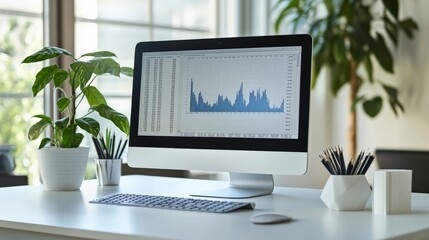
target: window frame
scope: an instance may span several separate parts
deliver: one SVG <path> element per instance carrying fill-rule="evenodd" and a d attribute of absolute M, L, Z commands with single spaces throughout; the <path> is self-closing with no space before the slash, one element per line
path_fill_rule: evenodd
<path fill-rule="evenodd" d="M 154 17 L 154 0 L 149 0 L 149 23 L 138 23 L 130 21 L 125 21 L 101 19 L 92 19 L 75 16 L 75 0 L 44 0 L 44 46 L 57 46 L 68 50 L 74 53 L 75 47 L 75 26 L 76 22 L 103 24 L 107 24 L 121 26 L 131 26 L 149 28 L 149 39 L 154 41 L 154 30 L 159 29 L 185 31 L 214 34 L 212 37 L 230 37 L 241 36 L 262 35 L 271 34 L 270 27 L 270 10 L 272 5 L 272 0 L 263 1 L 257 0 L 215 0 L 215 26 L 211 26 L 214 32 L 210 33 L 210 29 L 176 27 L 159 24 L 155 24 Z M 57 93 L 53 92 L 53 87 L 45 88 L 44 103 L 44 108 L 45 114 L 50 116 L 56 120 L 62 118 L 55 104 L 59 96 Z M 70 65 L 69 59 L 63 57 L 50 60 L 48 64 L 56 64 L 61 67 Z M 132 95 L 105 94 L 105 98 L 127 98 Z M 48 136 L 52 136 L 52 131 L 48 130 Z"/>

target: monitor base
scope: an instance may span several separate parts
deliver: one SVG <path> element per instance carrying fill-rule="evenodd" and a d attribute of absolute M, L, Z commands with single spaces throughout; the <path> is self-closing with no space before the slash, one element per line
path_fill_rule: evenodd
<path fill-rule="evenodd" d="M 273 176 L 270 174 L 258 174 L 236 173 L 230 173 L 230 185 L 227 187 L 216 189 L 208 190 L 190 194 L 191 196 L 204 197 L 229 198 L 234 199 L 238 199 L 255 197 L 260 196 L 269 195 L 273 192 L 274 186 Z"/>

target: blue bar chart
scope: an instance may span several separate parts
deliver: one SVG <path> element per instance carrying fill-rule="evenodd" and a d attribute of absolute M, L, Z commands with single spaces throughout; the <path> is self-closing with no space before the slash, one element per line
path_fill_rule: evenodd
<path fill-rule="evenodd" d="M 193 82 L 191 79 L 190 98 L 190 113 L 213 112 L 219 112 L 230 113 L 234 112 L 239 113 L 254 113 L 258 112 L 262 113 L 273 112 L 284 112 L 284 98 L 281 103 L 277 105 L 270 105 L 270 101 L 266 90 L 259 89 L 250 91 L 248 95 L 248 101 L 244 98 L 243 87 L 243 82 L 239 87 L 236 94 L 235 99 L 229 99 L 225 97 L 219 92 L 216 102 L 210 103 L 204 99 L 203 93 L 199 92 L 197 95 L 194 91 Z"/>

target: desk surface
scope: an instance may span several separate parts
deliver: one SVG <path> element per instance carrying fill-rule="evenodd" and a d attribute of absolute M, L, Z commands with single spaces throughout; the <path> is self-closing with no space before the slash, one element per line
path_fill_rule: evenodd
<path fill-rule="evenodd" d="M 60 239 L 60 234 L 67 239 L 71 237 L 89 239 L 224 239 L 283 239 L 287 238 L 296 239 L 384 239 L 389 238 L 402 239 L 421 239 L 429 237 L 429 194 L 412 194 L 412 213 L 408 214 L 386 216 L 373 214 L 369 202 L 365 211 L 340 212 L 327 209 L 320 199 L 321 190 L 276 187 L 272 195 L 249 199 L 256 203 L 256 210 L 242 210 L 225 214 L 194 212 L 93 204 L 88 203 L 91 199 L 116 192 L 186 196 L 192 190 L 202 190 L 224 186 L 226 182 L 141 176 L 121 177 L 120 187 L 100 187 L 95 180 L 85 181 L 80 191 L 61 192 L 57 191 L 45 191 L 42 186 L 25 186 L 4 188 L 0 188 L 0 236 L 10 236 L 9 240 L 30 237 L 34 239 L 38 236 L 42 239 Z M 271 225 L 255 225 L 248 220 L 251 215 L 274 210 L 290 215 L 295 219 L 291 222 Z"/>

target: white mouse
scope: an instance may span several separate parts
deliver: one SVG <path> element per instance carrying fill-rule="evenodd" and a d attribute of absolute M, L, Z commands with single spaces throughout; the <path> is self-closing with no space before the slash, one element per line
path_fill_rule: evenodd
<path fill-rule="evenodd" d="M 275 212 L 265 212 L 267 213 L 262 213 L 256 214 L 251 216 L 249 220 L 254 223 L 257 224 L 268 224 L 286 222 L 287 222 L 293 219 L 291 217 L 281 213 Z"/>

